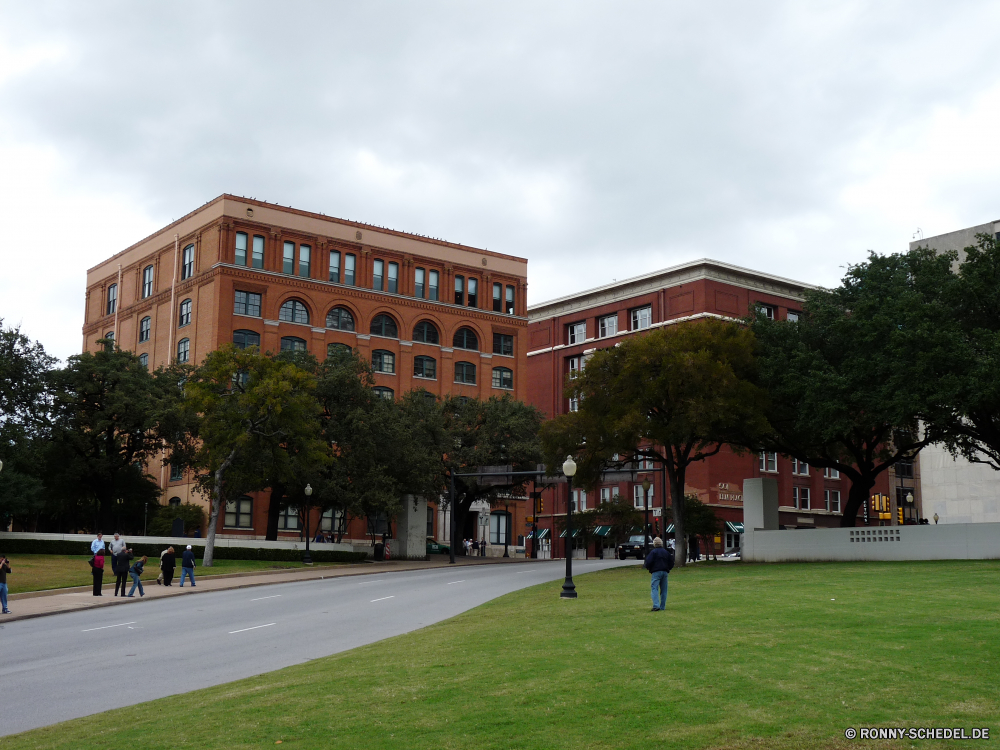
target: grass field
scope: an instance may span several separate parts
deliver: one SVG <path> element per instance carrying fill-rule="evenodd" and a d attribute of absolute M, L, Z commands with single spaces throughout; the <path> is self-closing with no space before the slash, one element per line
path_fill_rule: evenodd
<path fill-rule="evenodd" d="M 397 638 L 258 677 L 1 739 L 0 748 L 219 748 L 406 748 L 502 749 L 517 748 L 737 748 L 982 747 L 989 742 L 845 740 L 847 727 L 990 727 L 994 740 L 1000 733 L 1000 562 L 967 562 L 751 565 L 731 564 L 704 565 L 671 573 L 667 612 L 649 613 L 648 574 L 636 566 L 577 577 L 578 601 L 559 600 L 560 582 L 531 588 L 494 601 L 451 620 Z"/>
<path fill-rule="evenodd" d="M 13 555 L 9 556 L 12 572 L 7 578 L 10 594 L 77 586 L 90 586 L 93 581 L 91 569 L 87 563 L 90 555 Z M 216 560 L 212 568 L 201 567 L 199 559 L 196 576 L 212 575 L 303 567 L 302 562 L 264 561 Z M 157 559 L 150 559 L 143 577 L 144 584 L 148 581 L 153 582 L 159 573 Z M 110 569 L 111 561 L 107 557 L 104 584 L 114 588 L 115 578 Z M 180 558 L 178 554 L 178 566 L 175 572 L 175 579 L 180 579 Z M 325 564 L 316 564 L 319 568 Z"/>

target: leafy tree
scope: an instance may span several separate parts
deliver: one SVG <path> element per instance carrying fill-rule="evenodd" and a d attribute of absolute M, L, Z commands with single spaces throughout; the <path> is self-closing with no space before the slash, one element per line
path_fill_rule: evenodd
<path fill-rule="evenodd" d="M 607 501 L 599 503 L 596 507 L 573 514 L 573 529 L 579 529 L 587 543 L 594 537 L 598 526 L 610 526 L 608 535 L 616 546 L 630 535 L 634 528 L 643 526 L 643 513 L 635 509 L 632 503 L 618 496 L 616 496 Z M 560 517 L 557 523 L 557 529 L 560 534 L 565 530 L 566 524 L 565 517 Z"/>
<path fill-rule="evenodd" d="M 685 524 L 687 534 L 703 538 L 707 545 L 711 544 L 710 540 L 722 532 L 722 523 L 710 506 L 704 503 L 695 494 L 687 494 L 685 501 Z M 666 509 L 664 516 L 666 525 L 673 522 L 672 509 Z M 706 546 L 706 555 L 710 547 Z"/>
<path fill-rule="evenodd" d="M 157 506 L 156 513 L 153 519 L 149 522 L 148 533 L 152 536 L 172 536 L 173 520 L 178 517 L 183 521 L 186 534 L 205 527 L 206 516 L 202 507 L 193 503 L 183 503 L 178 505 Z"/>
<path fill-rule="evenodd" d="M 597 351 L 577 378 L 568 382 L 569 391 L 579 399 L 579 411 L 557 417 L 544 425 L 541 434 L 547 466 L 558 465 L 567 453 L 577 454 L 577 483 L 591 488 L 616 454 L 652 459 L 666 467 L 677 536 L 678 564 L 683 564 L 686 557 L 684 490 L 687 467 L 718 453 L 723 443 L 732 442 L 740 434 L 759 435 L 766 432 L 765 395 L 755 383 L 754 337 L 745 327 L 715 319 L 665 328 L 623 341 L 617 347 Z"/>
<path fill-rule="evenodd" d="M 198 418 L 198 429 L 190 435 L 188 462 L 198 471 L 199 485 L 212 497 L 204 563 L 209 568 L 214 560 L 214 544 L 219 513 L 226 503 L 247 492 L 263 489 L 269 479 L 267 471 L 261 471 L 261 462 L 273 460 L 278 445 L 314 445 L 320 436 L 319 407 L 314 395 L 316 381 L 312 375 L 294 364 L 260 354 L 255 348 L 240 350 L 229 344 L 209 354 L 185 383 L 185 410 Z"/>
<path fill-rule="evenodd" d="M 949 313 L 939 299 L 941 285 L 949 285 L 951 257 L 924 250 L 889 256 L 871 255 L 865 263 L 850 267 L 839 288 L 808 291 L 803 314 L 797 322 L 771 321 L 758 314 L 749 322 L 758 339 L 759 382 L 770 394 L 769 420 L 773 429 L 758 447 L 783 453 L 817 467 L 837 469 L 852 482 L 843 512 L 842 526 L 855 526 L 857 513 L 870 494 L 878 475 L 900 460 L 910 459 L 923 447 L 941 439 L 958 386 L 950 372 L 957 344 L 947 320 Z M 927 427 L 921 431 L 919 420 L 924 419 Z"/>

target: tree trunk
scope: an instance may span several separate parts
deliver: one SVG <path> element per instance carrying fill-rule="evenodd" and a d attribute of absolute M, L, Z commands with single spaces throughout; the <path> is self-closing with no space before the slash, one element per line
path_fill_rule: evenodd
<path fill-rule="evenodd" d="M 855 527 L 857 522 L 857 517 L 858 511 L 868 499 L 875 482 L 874 478 L 867 475 L 861 475 L 857 481 L 852 479 L 851 487 L 848 496 L 846 506 L 844 507 L 841 522 L 841 527 Z"/>
<path fill-rule="evenodd" d="M 686 470 L 686 466 L 680 465 L 671 460 L 666 462 L 666 468 L 670 485 L 675 539 L 675 566 L 685 566 L 687 561 L 687 540 L 684 530 L 684 490 Z M 668 445 L 667 452 L 671 451 Z"/>
<path fill-rule="evenodd" d="M 283 484 L 279 482 L 272 482 L 269 500 L 266 532 L 265 539 L 269 541 L 277 541 L 278 537 L 278 530 L 280 511 L 280 504 L 285 492 L 285 488 Z"/>
<path fill-rule="evenodd" d="M 233 449 L 227 458 L 222 463 L 216 471 L 214 477 L 214 489 L 209 523 L 207 532 L 205 549 L 202 563 L 204 567 L 212 567 L 214 560 L 214 547 L 216 535 L 217 522 L 224 497 L 224 474 L 236 456 L 236 449 Z"/>

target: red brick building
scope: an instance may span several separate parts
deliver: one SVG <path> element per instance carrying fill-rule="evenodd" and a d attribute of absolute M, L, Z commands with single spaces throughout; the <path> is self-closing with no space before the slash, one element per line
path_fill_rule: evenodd
<path fill-rule="evenodd" d="M 228 342 L 274 352 L 285 349 L 305 349 L 321 360 L 338 345 L 355 348 L 376 367 L 376 389 L 390 399 L 412 389 L 482 398 L 505 394 L 526 401 L 526 259 L 224 194 L 87 271 L 83 351 L 93 350 L 102 337 L 113 337 L 120 347 L 136 352 L 152 369 L 176 359 L 197 364 L 211 351 Z M 263 536 L 266 525 L 267 498 L 255 495 L 235 503 L 220 520 L 220 534 Z M 166 501 L 206 503 L 184 472 L 157 468 Z M 282 517 L 282 534 L 299 536 L 295 512 Z M 427 533 L 436 533 L 437 517 L 431 508 Z M 364 539 L 363 523 L 351 535 Z"/>
<path fill-rule="evenodd" d="M 761 304 L 769 316 L 783 320 L 800 313 L 806 284 L 711 260 L 699 260 L 542 303 L 529 308 L 527 368 L 529 401 L 550 417 L 576 409 L 575 403 L 565 395 L 567 378 L 584 366 L 587 356 L 596 350 L 660 327 L 709 317 L 742 318 L 755 304 Z M 840 512 L 847 499 L 850 481 L 830 471 L 814 469 L 777 454 L 739 455 L 725 447 L 718 455 L 688 467 L 685 490 L 711 506 L 719 518 L 728 524 L 717 545 L 720 552 L 738 545 L 737 529 L 743 520 L 742 489 L 744 479 L 771 475 L 779 480 L 780 524 L 786 528 L 811 528 L 840 525 Z M 642 481 L 647 478 L 652 482 L 650 522 L 663 529 L 657 518 L 664 503 L 670 503 L 660 467 L 636 466 L 634 478 L 608 483 L 591 492 L 577 491 L 577 508 L 592 509 L 603 499 L 617 494 L 631 498 L 638 509 L 643 507 Z M 566 484 L 545 491 L 545 512 L 538 517 L 539 528 L 550 529 L 547 539 L 552 539 L 555 517 L 565 515 L 568 497 Z M 552 554 L 565 555 L 565 540 L 552 541 Z M 874 492 L 889 493 L 889 478 L 883 475 Z M 599 552 L 592 543 L 589 555 Z"/>

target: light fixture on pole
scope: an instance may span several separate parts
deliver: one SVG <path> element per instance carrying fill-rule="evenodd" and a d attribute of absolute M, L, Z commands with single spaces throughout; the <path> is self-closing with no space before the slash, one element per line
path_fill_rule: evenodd
<path fill-rule="evenodd" d="M 124 501 L 120 496 L 116 500 L 117 512 L 117 531 L 121 533 L 121 521 L 120 523 L 121 511 L 122 505 Z"/>
<path fill-rule="evenodd" d="M 939 518 L 938 514 L 936 512 L 933 517 L 935 525 L 936 524 L 938 524 Z"/>
<path fill-rule="evenodd" d="M 307 483 L 304 492 L 306 499 L 304 512 L 305 518 L 305 533 L 306 547 L 302 560 L 305 565 L 313 565 L 309 549 L 310 536 L 309 523 L 309 499 L 313 492 L 311 485 Z"/>
<path fill-rule="evenodd" d="M 649 494 L 651 486 L 651 483 L 647 476 L 642 482 L 644 506 L 644 554 L 648 554 L 650 542 L 649 535 L 649 523 L 648 519 L 649 509 Z"/>
<path fill-rule="evenodd" d="M 571 455 L 568 455 L 562 466 L 563 473 L 567 477 L 568 485 L 566 533 L 566 578 L 560 594 L 560 598 L 578 598 L 572 578 L 572 548 L 573 530 L 572 526 L 573 484 L 573 478 L 577 470 L 577 466 Z"/>

